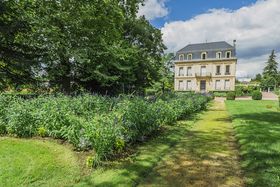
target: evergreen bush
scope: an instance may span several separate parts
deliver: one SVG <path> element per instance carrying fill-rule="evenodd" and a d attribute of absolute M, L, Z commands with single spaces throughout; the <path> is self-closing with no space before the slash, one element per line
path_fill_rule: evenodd
<path fill-rule="evenodd" d="M 228 92 L 226 96 L 226 99 L 229 100 L 235 100 L 236 94 L 235 92 L 231 91 L 232 92 Z"/>
<path fill-rule="evenodd" d="M 259 91 L 253 91 L 252 94 L 252 99 L 255 100 L 262 100 L 262 93 Z"/>

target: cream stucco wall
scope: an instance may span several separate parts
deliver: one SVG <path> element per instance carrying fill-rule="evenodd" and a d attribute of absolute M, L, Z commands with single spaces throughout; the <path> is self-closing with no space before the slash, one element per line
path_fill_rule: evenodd
<path fill-rule="evenodd" d="M 175 64 L 175 84 L 174 82 L 175 87 L 175 91 L 194 91 L 198 92 L 201 91 L 200 88 L 200 81 L 205 79 L 206 83 L 206 90 L 207 92 L 212 91 L 223 91 L 234 90 L 235 88 L 236 66 L 237 60 L 236 58 L 232 58 L 230 59 L 220 59 L 212 60 L 190 61 L 176 61 Z M 202 66 L 206 66 L 206 76 L 202 75 L 203 76 L 200 75 L 201 67 Z M 221 75 L 216 75 L 216 66 L 220 64 L 220 69 Z M 215 84 L 216 84 L 216 80 L 220 80 L 221 89 L 216 89 Z M 230 65 L 230 74 L 228 75 L 225 74 L 226 69 L 226 65 Z M 229 89 L 225 89 L 225 81 L 229 79 L 229 85 L 230 85 Z M 189 79 L 191 82 L 191 88 L 189 89 L 186 88 L 187 82 Z M 183 66 L 183 74 L 181 77 L 179 74 L 179 68 Z M 187 75 L 187 67 L 191 67 L 191 75 Z M 181 89 L 179 89 L 179 82 L 183 80 L 182 85 L 183 85 Z"/>

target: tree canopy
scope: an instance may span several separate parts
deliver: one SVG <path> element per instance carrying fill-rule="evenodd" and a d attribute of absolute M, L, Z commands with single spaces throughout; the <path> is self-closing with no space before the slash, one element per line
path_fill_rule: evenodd
<path fill-rule="evenodd" d="M 162 56 L 165 48 L 160 30 L 152 26 L 145 18 L 137 16 L 138 7 L 142 0 L 90 0 L 80 1 L 72 0 L 42 1 L 25 0 L 21 1 L 12 0 L 10 1 L 1 1 L 0 8 L 1 12 L 0 25 L 0 53 L 1 83 L 9 84 L 8 82 L 23 84 L 29 83 L 44 86 L 46 82 L 50 88 L 67 93 L 80 89 L 84 89 L 96 92 L 112 94 L 123 92 L 130 92 L 135 91 L 141 93 L 154 82 L 163 78 L 160 70 L 163 65 Z"/>

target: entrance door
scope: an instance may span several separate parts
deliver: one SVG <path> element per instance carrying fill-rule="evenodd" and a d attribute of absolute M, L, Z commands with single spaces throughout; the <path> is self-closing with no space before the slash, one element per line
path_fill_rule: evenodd
<path fill-rule="evenodd" d="M 206 80 L 201 80 L 200 83 L 200 90 L 201 92 L 205 92 L 206 90 Z"/>

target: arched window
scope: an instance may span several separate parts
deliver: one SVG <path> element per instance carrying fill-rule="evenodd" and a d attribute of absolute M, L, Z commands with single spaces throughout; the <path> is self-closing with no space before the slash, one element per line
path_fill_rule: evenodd
<path fill-rule="evenodd" d="M 183 62 L 184 58 L 184 54 L 180 54 L 179 56 L 179 60 L 182 60 Z"/>
<path fill-rule="evenodd" d="M 222 53 L 221 52 L 217 52 L 216 54 L 216 58 L 219 59 L 223 58 L 222 57 Z"/>
<path fill-rule="evenodd" d="M 227 51 L 226 54 L 226 58 L 231 58 L 231 51 Z"/>
<path fill-rule="evenodd" d="M 188 54 L 187 56 L 187 60 L 192 60 L 192 54 Z"/>
<path fill-rule="evenodd" d="M 201 59 L 206 59 L 207 57 L 207 53 L 206 52 L 202 52 L 201 55 Z"/>

